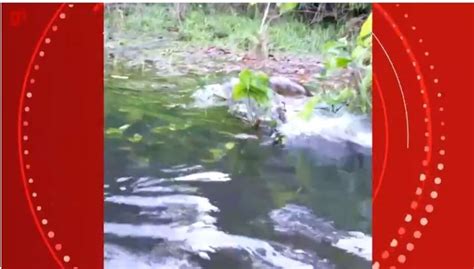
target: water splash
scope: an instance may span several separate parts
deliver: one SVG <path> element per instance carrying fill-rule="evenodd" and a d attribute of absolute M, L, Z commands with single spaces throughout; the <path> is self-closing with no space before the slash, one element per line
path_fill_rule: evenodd
<path fill-rule="evenodd" d="M 372 237 L 361 232 L 351 231 L 342 231 L 338 230 L 334 227 L 333 222 L 325 220 L 316 216 L 308 208 L 298 205 L 290 204 L 279 209 L 271 211 L 269 215 L 275 226 L 275 231 L 288 235 L 298 235 L 316 242 L 328 242 L 333 246 L 355 255 L 363 258 L 369 261 L 372 259 Z"/>
<path fill-rule="evenodd" d="M 371 126 L 366 116 L 362 116 L 351 114 L 346 112 L 339 116 L 329 116 L 315 113 L 309 121 L 299 118 L 296 112 L 288 114 L 288 122 L 279 127 L 281 133 L 290 139 L 297 138 L 303 136 L 319 136 L 329 141 L 336 142 L 344 142 L 349 141 L 358 145 L 369 148 L 372 148 L 372 131 Z"/>

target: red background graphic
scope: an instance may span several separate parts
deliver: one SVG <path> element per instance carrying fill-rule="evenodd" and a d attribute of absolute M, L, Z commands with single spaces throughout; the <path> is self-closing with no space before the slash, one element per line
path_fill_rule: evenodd
<path fill-rule="evenodd" d="M 373 256 L 375 268 L 472 268 L 474 264 L 473 235 L 473 155 L 473 138 L 474 42 L 474 4 L 374 4 L 374 37 L 373 41 L 374 53 L 374 133 L 374 182 L 373 227 L 374 249 Z M 406 116 L 408 114 L 409 144 L 407 149 L 407 125 Z M 382 177 L 383 163 L 386 156 L 386 165 Z"/>
<path fill-rule="evenodd" d="M 3 105 L 3 210 L 3 267 L 13 269 L 42 268 L 101 268 L 103 261 L 103 76 L 103 11 L 94 11 L 95 4 L 66 5 L 52 4 L 3 4 Z M 19 122 L 19 103 L 22 96 L 23 100 Z M 24 164 L 20 166 L 19 151 Z M 29 195 L 30 204 L 25 195 Z"/>
<path fill-rule="evenodd" d="M 3 4 L 3 120 L 3 266 L 8 269 L 39 268 L 103 268 L 103 9 L 101 4 Z M 374 50 L 373 125 L 374 135 L 373 208 L 374 268 L 474 268 L 473 140 L 474 42 L 474 4 L 374 4 Z"/>

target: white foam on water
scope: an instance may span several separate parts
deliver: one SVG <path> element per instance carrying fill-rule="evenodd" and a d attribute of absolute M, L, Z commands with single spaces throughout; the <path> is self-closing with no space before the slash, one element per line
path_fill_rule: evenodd
<path fill-rule="evenodd" d="M 141 183 L 149 181 L 151 178 L 149 177 L 142 177 L 138 178 L 134 184 L 141 184 Z"/>
<path fill-rule="evenodd" d="M 285 256 L 279 252 L 267 242 L 261 240 L 249 238 L 244 236 L 232 235 L 219 231 L 214 225 L 205 225 L 198 223 L 188 226 L 164 225 L 138 225 L 111 223 L 106 223 L 104 227 L 105 233 L 121 237 L 155 238 L 164 239 L 168 241 L 179 242 L 183 242 L 183 248 L 187 250 L 202 256 L 206 253 L 213 253 L 220 249 L 233 248 L 246 250 L 254 256 L 280 268 L 305 269 L 312 269 L 313 266 Z"/>
<path fill-rule="evenodd" d="M 279 127 L 280 132 L 284 135 L 289 138 L 295 137 L 303 135 L 310 136 L 317 135 L 334 142 L 350 141 L 354 143 L 368 148 L 372 148 L 372 130 L 366 126 L 364 124 L 365 117 L 351 114 L 349 113 L 345 113 L 340 116 L 335 116 L 333 117 L 315 114 L 307 121 L 299 117 L 296 111 L 292 113 L 288 113 L 288 122 Z"/>
<path fill-rule="evenodd" d="M 138 187 L 133 189 L 133 193 L 153 192 L 156 193 L 171 193 L 175 192 L 186 193 L 193 193 L 197 192 L 198 189 L 194 187 L 188 186 L 184 186 L 172 185 L 170 186 L 156 186 L 142 187 Z"/>
<path fill-rule="evenodd" d="M 344 231 L 338 230 L 334 227 L 332 222 L 315 216 L 310 209 L 299 205 L 289 204 L 279 209 L 273 210 L 269 215 L 275 224 L 274 229 L 285 234 L 296 234 L 303 236 L 316 242 L 325 241 L 331 242 L 331 245 L 347 252 L 365 259 L 371 262 L 372 256 L 372 237 L 361 232 L 355 231 Z"/>
<path fill-rule="evenodd" d="M 203 169 L 203 166 L 200 165 L 188 166 L 179 165 L 168 169 L 162 169 L 160 170 L 166 173 L 182 173 L 189 172 L 201 169 Z"/>
<path fill-rule="evenodd" d="M 121 178 L 117 178 L 116 181 L 117 182 L 119 183 L 127 181 L 133 178 L 131 177 L 119 177 Z"/>
<path fill-rule="evenodd" d="M 230 181 L 231 179 L 228 174 L 223 173 L 214 171 L 210 171 L 208 172 L 204 172 L 191 174 L 184 176 L 177 177 L 171 180 L 178 181 L 189 181 L 210 182 L 221 182 Z"/>
<path fill-rule="evenodd" d="M 160 178 L 142 177 L 135 182 L 130 185 L 135 188 L 139 188 L 146 187 L 155 186 L 162 183 L 167 182 L 170 180 L 168 179 Z"/>
<path fill-rule="evenodd" d="M 104 248 L 105 254 L 104 268 L 111 269 L 164 269 L 162 268 L 171 269 L 194 268 L 201 268 L 196 265 L 191 263 L 185 259 L 181 259 L 173 257 L 160 257 L 152 260 L 148 254 L 147 256 L 133 253 L 123 248 L 116 245 L 110 244 L 105 244 Z"/>
<path fill-rule="evenodd" d="M 209 257 L 208 253 L 204 252 L 200 252 L 197 254 L 201 257 L 200 258 L 208 260 L 211 260 L 210 255 Z"/>
<path fill-rule="evenodd" d="M 210 171 L 206 172 L 200 172 L 172 178 L 141 178 L 132 184 L 137 193 L 141 189 L 148 187 L 156 187 L 155 191 L 159 191 L 161 189 L 156 186 L 162 183 L 175 181 L 180 182 L 224 182 L 232 180 L 228 174 L 216 171 Z M 166 191 L 165 187 L 163 187 L 162 191 Z M 188 169 L 187 167 L 183 169 Z"/>
<path fill-rule="evenodd" d="M 340 239 L 332 245 L 341 249 L 370 261 L 372 260 L 372 237 L 361 232 L 352 231 L 347 233 L 349 233 L 351 237 L 345 237 Z"/>
<path fill-rule="evenodd" d="M 175 195 L 171 195 L 155 197 L 131 196 L 114 196 L 106 197 L 104 201 L 119 204 L 132 205 L 142 207 L 155 207 L 175 205 L 186 205 L 195 207 L 197 211 L 202 213 L 207 212 L 216 212 L 220 210 L 215 206 L 210 203 L 209 199 L 200 196 L 180 194 Z"/>
<path fill-rule="evenodd" d="M 240 133 L 233 136 L 237 139 L 245 140 L 252 139 L 257 140 L 258 138 L 258 136 L 252 134 Z"/>

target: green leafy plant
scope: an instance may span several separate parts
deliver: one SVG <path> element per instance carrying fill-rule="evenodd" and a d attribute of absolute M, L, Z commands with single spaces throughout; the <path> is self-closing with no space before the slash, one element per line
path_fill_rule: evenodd
<path fill-rule="evenodd" d="M 364 113 L 370 112 L 372 108 L 372 98 L 371 94 L 372 88 L 372 15 L 371 13 L 363 24 L 361 30 L 357 39 L 357 45 L 353 51 L 352 56 L 360 68 L 359 77 L 359 94 L 357 97 L 358 102 L 356 104 L 360 110 Z"/>
<path fill-rule="evenodd" d="M 350 68 L 355 85 L 348 85 L 338 96 L 326 98 L 324 101 L 332 106 L 337 102 L 344 103 L 351 98 L 352 102 L 350 107 L 357 111 L 364 113 L 370 112 L 372 108 L 371 90 L 372 88 L 372 14 L 370 14 L 364 22 L 358 36 L 353 42 L 348 42 L 347 38 L 342 38 L 335 41 L 327 42 L 323 48 L 327 56 L 325 62 L 326 72 L 325 76 L 338 70 Z M 357 87 L 357 91 L 352 89 Z"/>
<path fill-rule="evenodd" d="M 342 107 L 350 104 L 350 102 L 354 100 L 356 95 L 356 91 L 352 88 L 346 87 L 336 95 L 332 94 L 328 94 L 323 97 L 323 101 L 327 104 L 330 105 L 330 111 L 334 113 L 338 112 Z"/>
<path fill-rule="evenodd" d="M 269 95 L 270 89 L 268 76 L 262 72 L 256 73 L 253 72 L 248 69 L 245 69 L 240 72 L 239 77 L 239 82 L 234 87 L 232 96 L 234 100 L 239 100 L 243 98 L 250 98 L 254 99 L 257 103 L 262 105 L 267 103 L 270 99 Z"/>
<path fill-rule="evenodd" d="M 303 108 L 299 113 L 298 116 L 303 119 L 305 120 L 309 120 L 313 114 L 313 112 L 315 108 L 321 101 L 321 97 L 319 96 L 314 96 L 308 101 L 306 103 Z"/>
<path fill-rule="evenodd" d="M 253 107 L 251 103 L 253 100 L 257 106 L 267 106 L 270 102 L 270 97 L 271 91 L 269 83 L 269 79 L 267 75 L 261 72 L 255 73 L 247 69 L 245 69 L 240 72 L 239 77 L 239 82 L 234 86 L 232 94 L 232 98 L 237 101 L 246 98 L 247 100 L 247 109 L 250 122 L 254 124 L 257 122 L 258 118 L 256 108 Z"/>
<path fill-rule="evenodd" d="M 330 112 L 336 113 L 342 106 L 347 104 L 354 99 L 356 95 L 355 90 L 348 87 L 336 94 L 327 94 L 319 96 L 314 96 L 308 101 L 306 103 L 303 108 L 299 113 L 298 116 L 302 119 L 307 121 L 311 119 L 314 110 L 318 104 L 324 103 L 330 106 Z"/>
<path fill-rule="evenodd" d="M 358 41 L 365 44 L 365 47 L 368 47 L 370 45 L 371 39 L 368 39 L 371 37 L 372 33 L 372 13 L 371 13 L 363 24 L 361 28 L 361 30 L 359 34 Z"/>
<path fill-rule="evenodd" d="M 325 65 L 327 71 L 331 71 L 342 68 L 346 68 L 352 61 L 351 56 L 349 50 L 349 43 L 346 37 L 336 40 L 330 41 L 326 43 L 323 47 L 323 52 L 327 54 L 326 58 Z"/>

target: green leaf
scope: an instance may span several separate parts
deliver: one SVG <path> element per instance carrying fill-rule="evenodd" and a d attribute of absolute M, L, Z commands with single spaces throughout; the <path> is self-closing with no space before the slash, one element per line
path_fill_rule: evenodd
<path fill-rule="evenodd" d="M 240 82 L 234 86 L 232 94 L 232 98 L 235 100 L 239 100 L 247 97 L 247 92 L 248 94 L 247 88 Z"/>
<path fill-rule="evenodd" d="M 258 104 L 263 105 L 268 103 L 270 99 L 269 93 L 270 95 L 271 90 L 269 86 L 269 78 L 264 72 L 254 73 L 248 69 L 244 69 L 240 74 L 240 82 L 234 87 L 233 92 L 233 100 L 239 100 L 243 98 L 250 98 L 256 101 Z"/>
<path fill-rule="evenodd" d="M 265 100 L 269 100 L 270 98 L 270 93 L 271 89 L 268 86 L 262 85 L 259 87 L 251 87 L 250 92 L 250 97 L 255 99 L 256 98 L 264 99 Z"/>
<path fill-rule="evenodd" d="M 321 99 L 319 96 L 314 96 L 305 104 L 303 110 L 299 112 L 298 116 L 303 119 L 307 121 L 310 119 L 316 106 L 320 103 Z"/>
<path fill-rule="evenodd" d="M 373 37 L 369 36 L 367 37 L 363 40 L 362 45 L 367 48 L 371 47 L 372 39 L 372 38 Z"/>
<path fill-rule="evenodd" d="M 323 45 L 322 50 L 325 52 L 332 55 L 338 55 L 342 52 L 347 50 L 348 43 L 346 39 L 340 39 L 336 41 L 332 40 L 327 42 Z"/>
<path fill-rule="evenodd" d="M 270 100 L 269 96 L 267 94 L 263 93 L 259 92 L 261 93 L 255 93 L 250 96 L 260 105 L 266 105 Z"/>
<path fill-rule="evenodd" d="M 337 43 L 337 41 L 332 40 L 327 42 L 322 46 L 322 50 L 326 52 L 327 52 L 332 48 L 336 47 Z"/>
<path fill-rule="evenodd" d="M 336 60 L 336 66 L 339 68 L 346 68 L 347 66 L 351 61 L 351 59 L 349 58 L 341 57 L 337 57 Z"/>
<path fill-rule="evenodd" d="M 362 40 L 366 38 L 370 35 L 371 35 L 372 31 L 372 13 L 371 13 L 363 24 L 361 28 L 361 30 L 359 34 L 359 39 Z"/>
<path fill-rule="evenodd" d="M 255 74 L 252 79 L 252 84 L 261 89 L 264 91 L 269 87 L 269 79 L 267 75 L 261 72 Z"/>
<path fill-rule="evenodd" d="M 269 92 L 270 92 L 269 88 L 267 87 L 262 88 L 252 87 L 249 93 L 250 98 L 254 99 L 259 105 L 263 105 L 267 104 L 270 100 Z"/>
<path fill-rule="evenodd" d="M 335 102 L 339 103 L 338 104 L 347 102 L 348 101 L 352 98 L 353 98 L 355 94 L 354 95 L 354 90 L 349 88 L 345 88 L 345 89 L 341 91 L 337 97 L 335 98 Z"/>
<path fill-rule="evenodd" d="M 326 68 L 330 70 L 332 69 L 345 68 L 346 68 L 351 61 L 351 59 L 350 58 L 342 57 L 333 57 L 327 62 L 326 63 Z"/>
<path fill-rule="evenodd" d="M 252 76 L 252 72 L 248 69 L 245 69 L 241 71 L 239 75 L 240 81 L 246 89 L 249 89 L 251 81 Z"/>
<path fill-rule="evenodd" d="M 360 59 L 365 58 L 366 55 L 370 53 L 370 52 L 366 47 L 360 46 L 356 46 L 352 52 L 351 57 L 354 59 Z"/>
<path fill-rule="evenodd" d="M 298 3 L 277 3 L 277 7 L 278 6 L 280 11 L 280 15 L 286 13 L 295 9 L 298 5 Z"/>

